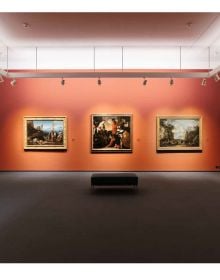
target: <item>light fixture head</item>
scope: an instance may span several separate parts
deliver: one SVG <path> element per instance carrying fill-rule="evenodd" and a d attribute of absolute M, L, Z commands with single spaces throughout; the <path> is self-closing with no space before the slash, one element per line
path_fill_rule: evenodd
<path fill-rule="evenodd" d="M 61 81 L 61 85 L 63 85 L 64 87 L 65 83 L 65 81 L 62 77 Z"/>
<path fill-rule="evenodd" d="M 97 82 L 99 86 L 100 85 L 102 84 L 100 77 Z"/>
<path fill-rule="evenodd" d="M 30 24 L 27 22 L 23 22 L 22 24 L 23 28 L 27 29 L 30 28 Z"/>
<path fill-rule="evenodd" d="M 16 80 L 14 78 L 10 83 L 13 88 L 16 84 Z"/>
<path fill-rule="evenodd" d="M 0 77 L 0 83 L 3 83 L 4 81 L 3 77 L 2 76 L 1 74 Z"/>
<path fill-rule="evenodd" d="M 144 78 L 143 85 L 146 86 L 147 84 L 147 80 L 148 79 Z"/>
<path fill-rule="evenodd" d="M 169 82 L 170 86 L 174 85 L 174 79 L 172 77 Z"/>
<path fill-rule="evenodd" d="M 206 78 L 203 78 L 201 82 L 201 86 L 206 86 L 207 85 L 207 81 Z"/>
<path fill-rule="evenodd" d="M 194 22 L 190 21 L 186 23 L 187 28 L 190 29 L 191 29 L 191 28 L 193 24 L 193 23 Z"/>
<path fill-rule="evenodd" d="M 214 77 L 214 79 L 217 83 L 220 79 L 220 77 L 218 73 L 216 73 Z"/>

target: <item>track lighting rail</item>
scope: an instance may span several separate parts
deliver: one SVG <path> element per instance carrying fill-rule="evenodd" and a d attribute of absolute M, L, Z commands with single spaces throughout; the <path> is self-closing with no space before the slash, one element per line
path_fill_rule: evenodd
<path fill-rule="evenodd" d="M 147 72 L 139 71 L 125 72 L 127 71 L 119 72 L 97 72 L 75 72 L 77 71 L 71 72 L 40 72 L 40 69 L 36 72 L 18 71 L 20 72 L 7 72 L 4 70 L 0 70 L 0 75 L 6 78 L 14 79 L 25 78 L 82 78 L 137 78 L 171 78 L 169 77 L 176 78 L 210 78 L 215 75 L 218 71 L 213 70 L 209 72 L 208 71 L 204 72 L 189 72 L 185 71 L 173 72 Z"/>

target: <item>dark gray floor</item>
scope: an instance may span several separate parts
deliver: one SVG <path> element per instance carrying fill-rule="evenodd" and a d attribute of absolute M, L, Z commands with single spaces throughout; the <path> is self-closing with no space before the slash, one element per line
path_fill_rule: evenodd
<path fill-rule="evenodd" d="M 91 172 L 0 172 L 0 262 L 93 262 L 156 262 L 220 262 L 220 172 L 137 172 L 139 179 L 139 189 L 136 193 L 131 190 L 102 190 L 92 193 L 90 187 Z"/>

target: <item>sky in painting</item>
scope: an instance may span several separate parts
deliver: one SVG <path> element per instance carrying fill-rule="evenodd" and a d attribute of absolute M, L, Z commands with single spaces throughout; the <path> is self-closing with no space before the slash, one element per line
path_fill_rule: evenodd
<path fill-rule="evenodd" d="M 46 131 L 51 131 L 53 127 L 55 129 L 53 130 L 59 131 L 63 131 L 63 121 L 57 120 L 58 121 L 48 120 L 34 120 L 34 127 L 36 128 L 40 126 L 40 128 L 42 124 L 43 126 L 43 130 Z"/>
<path fill-rule="evenodd" d="M 194 119 L 189 120 L 184 119 L 182 120 L 180 119 L 172 120 L 167 121 L 167 124 L 170 124 L 174 126 L 174 129 L 172 131 L 174 134 L 174 139 L 185 139 L 185 134 L 187 130 L 190 131 L 194 130 L 195 126 L 197 126 L 199 123 L 199 121 Z"/>

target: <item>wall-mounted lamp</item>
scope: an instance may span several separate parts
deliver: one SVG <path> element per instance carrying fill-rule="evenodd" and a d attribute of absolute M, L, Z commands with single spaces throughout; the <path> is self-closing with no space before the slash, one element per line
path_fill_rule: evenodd
<path fill-rule="evenodd" d="M 16 80 L 14 78 L 10 83 L 13 88 L 16 84 Z"/>
<path fill-rule="evenodd" d="M 102 83 L 100 77 L 97 82 L 98 85 L 101 85 Z"/>
<path fill-rule="evenodd" d="M 207 85 L 207 81 L 204 77 L 201 82 L 201 86 L 206 86 Z"/>
<path fill-rule="evenodd" d="M 61 81 L 61 85 L 64 86 L 65 85 L 65 81 L 62 77 Z"/>
<path fill-rule="evenodd" d="M 219 74 L 217 72 L 214 77 L 214 79 L 217 83 L 220 79 Z"/>
<path fill-rule="evenodd" d="M 169 82 L 170 86 L 174 85 L 174 79 L 172 77 Z"/>
<path fill-rule="evenodd" d="M 148 79 L 144 78 L 143 85 L 146 86 L 147 84 L 147 80 Z"/>
<path fill-rule="evenodd" d="M 3 77 L 2 76 L 1 74 L 0 77 L 0 83 L 3 83 L 4 81 Z"/>

